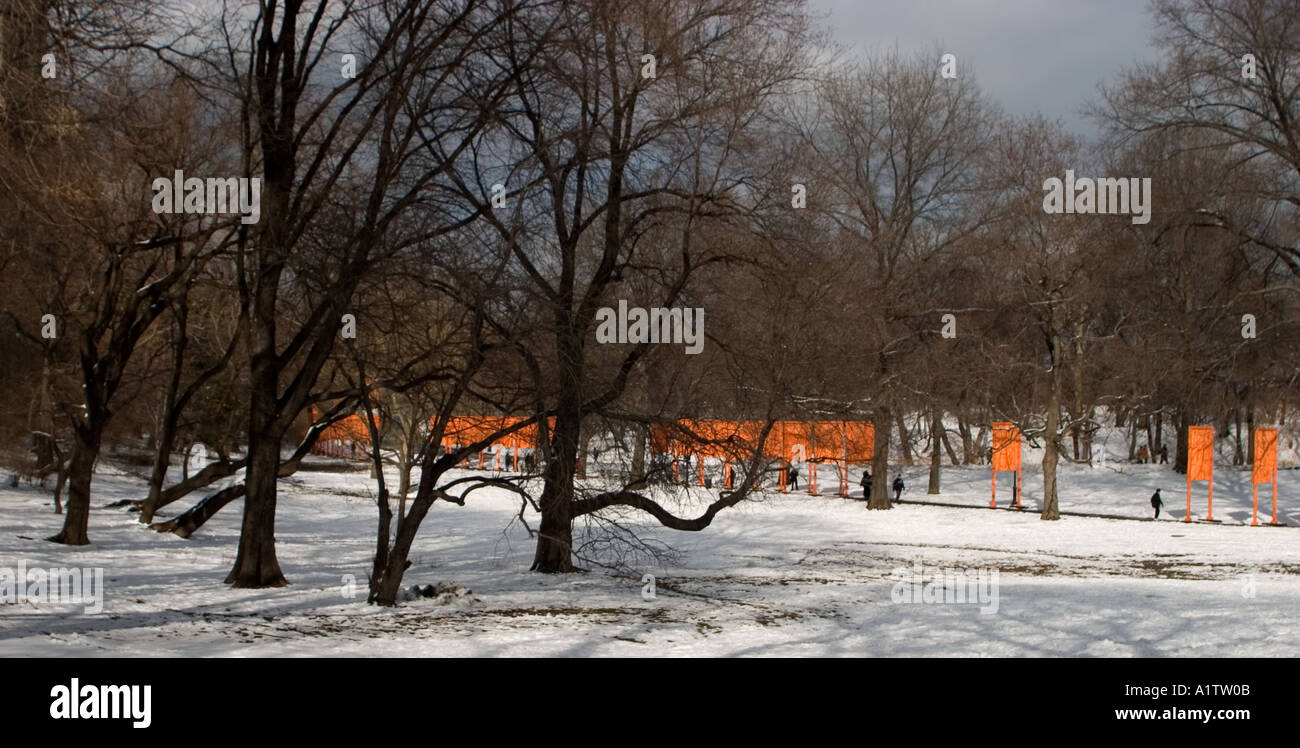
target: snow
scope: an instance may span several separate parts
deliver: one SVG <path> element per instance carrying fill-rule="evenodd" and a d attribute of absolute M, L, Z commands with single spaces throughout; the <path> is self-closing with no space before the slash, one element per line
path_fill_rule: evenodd
<path fill-rule="evenodd" d="M 477 490 L 463 507 L 437 502 L 420 530 L 404 585 L 451 583 L 471 590 L 469 595 L 413 599 L 392 610 L 365 605 L 365 583 L 374 544 L 373 486 L 363 465 L 348 473 L 304 471 L 282 481 L 277 524 L 278 557 L 292 585 L 272 590 L 233 590 L 222 583 L 236 550 L 241 506 L 231 505 L 188 541 L 138 526 L 133 514 L 103 505 L 144 495 L 143 480 L 107 465 L 96 475 L 89 547 L 65 547 L 42 541 L 61 527 L 46 493 L 27 486 L 0 489 L 0 567 L 103 567 L 106 589 L 102 615 L 86 615 L 76 605 L 0 604 L 0 656 L 786 656 L 1295 656 L 1300 654 L 1300 528 L 1300 470 L 1280 471 L 1280 514 L 1290 527 L 1249 527 L 1249 472 L 1218 467 L 1214 523 L 1181 523 L 1185 482 L 1167 466 L 1110 464 L 1106 467 L 1061 466 L 1061 509 L 1127 516 L 1132 520 L 1074 516 L 1044 523 L 1036 513 L 1040 476 L 1026 465 L 1025 511 L 988 511 L 989 468 L 944 466 L 942 495 L 925 497 L 926 467 L 902 468 L 908 486 L 903 503 L 890 511 L 867 511 L 861 501 L 769 491 L 757 501 L 723 511 L 703 533 L 670 532 L 633 513 L 622 520 L 679 551 L 676 563 L 635 565 L 621 573 L 597 567 L 582 574 L 544 575 L 528 572 L 533 545 L 517 518 L 519 499 L 499 489 Z M 896 603 L 895 588 L 919 560 L 927 575 L 941 568 L 997 572 L 996 613 L 971 603 Z M 1169 518 L 1151 522 L 1147 500 L 1153 487 L 1163 487 Z M 655 598 L 643 598 L 643 574 L 655 575 Z M 832 469 L 819 475 L 823 492 L 836 487 Z M 1204 512 L 1204 484 L 1198 484 L 1193 515 Z M 921 505 L 927 497 L 972 508 Z M 686 514 L 709 492 L 698 488 Z M 1008 483 L 1000 485 L 999 504 L 1011 496 Z"/>

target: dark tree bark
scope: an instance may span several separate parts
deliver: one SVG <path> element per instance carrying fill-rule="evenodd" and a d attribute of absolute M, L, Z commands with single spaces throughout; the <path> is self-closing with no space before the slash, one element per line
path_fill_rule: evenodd
<path fill-rule="evenodd" d="M 89 544 L 88 527 L 92 475 L 104 430 L 112 415 L 110 405 L 119 387 L 127 365 L 141 337 L 166 308 L 167 298 L 196 257 L 185 257 L 176 251 L 171 269 L 151 282 L 141 286 L 143 280 L 155 277 L 154 271 L 162 257 L 157 257 L 136 273 L 128 273 L 124 266 L 129 252 L 127 248 L 107 247 L 108 266 L 99 280 L 96 316 L 80 333 L 79 363 L 81 371 L 83 406 L 71 415 L 74 444 L 69 466 L 69 493 L 64 529 L 48 540 L 74 545 Z M 179 239 L 165 238 L 142 242 L 138 249 L 176 245 Z"/>
<path fill-rule="evenodd" d="M 189 509 L 171 520 L 153 523 L 149 527 L 158 532 L 171 532 L 183 538 L 189 538 L 213 516 L 231 502 L 244 497 L 246 488 L 243 482 L 221 490 L 203 499 Z"/>
<path fill-rule="evenodd" d="M 630 483 L 639 484 L 645 479 L 645 463 L 646 443 L 648 436 L 643 425 L 637 424 L 631 430 L 634 441 L 630 477 Z"/>
<path fill-rule="evenodd" d="M 1060 450 L 1060 413 L 1062 405 L 1061 362 L 1061 342 L 1057 328 L 1056 312 L 1053 307 L 1047 328 L 1048 348 L 1051 364 L 1049 375 L 1050 383 L 1050 395 L 1046 413 L 1046 421 L 1043 434 L 1044 446 L 1042 462 L 1044 493 L 1040 520 L 1060 520 L 1059 510 L 1057 470 Z"/>
<path fill-rule="evenodd" d="M 1252 402 L 1246 406 L 1247 436 L 1246 444 L 1247 448 L 1247 463 L 1253 466 L 1255 462 L 1255 434 L 1256 426 L 1254 416 L 1254 406 Z"/>
<path fill-rule="evenodd" d="M 1180 406 L 1177 412 L 1176 419 L 1177 434 L 1176 441 L 1176 454 L 1174 465 L 1175 472 L 1186 475 L 1188 468 L 1188 427 L 1190 423 L 1190 417 L 1187 408 Z"/>
<path fill-rule="evenodd" d="M 933 412 L 931 427 L 931 458 L 927 493 L 933 495 L 940 493 L 941 451 L 941 442 L 943 431 L 942 417 L 943 412 L 936 408 Z"/>
<path fill-rule="evenodd" d="M 1129 435 L 1128 460 L 1131 462 L 1136 459 L 1137 451 L 1137 439 L 1138 419 L 1135 414 L 1129 423 Z"/>
<path fill-rule="evenodd" d="M 1234 425 L 1233 434 L 1234 451 L 1233 458 L 1233 466 L 1239 466 L 1244 464 L 1246 459 L 1242 436 L 1242 420 L 1240 407 L 1234 407 L 1233 412 Z"/>
<path fill-rule="evenodd" d="M 253 588 L 283 586 L 288 583 L 279 565 L 275 550 L 275 525 L 277 469 L 279 464 L 279 441 L 262 435 L 250 448 L 249 466 L 246 473 L 247 491 L 239 547 L 234 566 L 225 581 L 238 588 Z"/>
<path fill-rule="evenodd" d="M 905 418 L 905 414 L 900 411 L 896 414 L 897 426 L 900 438 L 900 447 L 904 464 L 910 466 L 914 461 L 911 446 L 911 436 L 907 428 Z"/>
<path fill-rule="evenodd" d="M 893 421 L 892 412 L 889 406 L 882 405 L 877 407 L 873 415 L 873 428 L 874 432 L 872 490 L 872 494 L 868 504 L 868 509 L 892 509 L 892 503 L 888 477 L 890 440 Z"/>
<path fill-rule="evenodd" d="M 168 379 L 163 401 L 163 411 L 160 432 L 157 436 L 155 460 L 149 481 L 149 493 L 141 508 L 140 523 L 151 524 L 154 516 L 170 464 L 180 415 L 180 410 L 176 407 L 184 368 L 185 352 L 188 342 L 187 326 L 188 318 L 187 296 L 183 294 L 178 298 L 175 308 L 175 336 L 172 341 L 172 369 Z"/>
<path fill-rule="evenodd" d="M 977 448 L 972 437 L 969 423 L 963 415 L 958 414 L 958 432 L 961 439 L 963 450 L 963 465 L 977 464 L 979 457 Z"/>
<path fill-rule="evenodd" d="M 60 532 L 48 539 L 53 542 L 71 545 L 86 545 L 90 543 L 88 532 L 92 476 L 102 437 L 102 425 L 99 418 L 94 418 L 85 426 L 74 429 L 74 444 L 68 468 L 68 499 L 64 525 Z"/>
<path fill-rule="evenodd" d="M 1155 423 L 1154 427 L 1155 437 L 1154 441 L 1155 451 L 1153 455 L 1158 454 L 1163 445 L 1163 407 L 1155 411 Z"/>
<path fill-rule="evenodd" d="M 565 573 L 577 570 L 572 561 L 572 531 L 574 491 L 574 468 L 581 424 L 580 396 L 576 388 L 577 383 L 572 375 L 560 397 L 560 409 L 556 415 L 555 426 L 550 439 L 551 456 L 545 467 L 545 481 L 543 491 L 538 503 L 541 510 L 541 519 L 532 570 L 544 573 Z M 579 361 L 582 359 L 560 357 L 561 361 Z"/>
<path fill-rule="evenodd" d="M 951 444 L 949 436 L 946 428 L 943 428 L 940 433 L 940 437 L 944 447 L 949 457 L 951 466 L 961 464 Z"/>

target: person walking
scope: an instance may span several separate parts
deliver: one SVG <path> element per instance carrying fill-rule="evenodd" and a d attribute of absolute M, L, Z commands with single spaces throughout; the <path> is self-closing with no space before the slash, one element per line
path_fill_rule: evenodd
<path fill-rule="evenodd" d="M 1159 451 L 1159 464 L 1168 464 L 1168 449 L 1166 444 L 1162 444 Z"/>
<path fill-rule="evenodd" d="M 901 494 L 905 488 L 903 479 L 900 474 L 893 480 L 892 485 L 895 495 L 895 503 L 901 503 Z"/>
<path fill-rule="evenodd" d="M 869 469 L 864 469 L 863 475 L 861 481 L 861 485 L 863 489 L 864 496 L 863 499 L 869 501 L 871 488 L 872 477 L 870 473 Z"/>
<path fill-rule="evenodd" d="M 1158 519 L 1163 503 L 1161 498 L 1159 489 L 1157 489 L 1150 499 L 1150 503 L 1154 511 L 1154 515 L 1153 519 Z"/>

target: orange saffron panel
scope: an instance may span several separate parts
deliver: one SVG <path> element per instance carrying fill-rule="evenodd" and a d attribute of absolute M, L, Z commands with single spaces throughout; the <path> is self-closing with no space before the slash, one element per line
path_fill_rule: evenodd
<path fill-rule="evenodd" d="M 997 422 L 992 424 L 992 471 L 1018 471 L 1021 466 L 1021 433 L 1015 425 L 1009 422 Z"/>
<path fill-rule="evenodd" d="M 874 428 L 872 423 L 863 421 L 845 421 L 844 425 L 847 442 L 847 457 L 849 462 L 854 463 L 870 462 L 874 455 Z"/>
<path fill-rule="evenodd" d="M 1270 483 L 1275 481 L 1277 466 L 1277 428 L 1256 428 L 1254 439 L 1254 462 L 1252 476 L 1252 483 Z"/>
<path fill-rule="evenodd" d="M 1213 467 L 1214 428 L 1210 426 L 1189 426 L 1188 431 L 1188 471 L 1187 475 L 1189 481 L 1212 480 Z"/>

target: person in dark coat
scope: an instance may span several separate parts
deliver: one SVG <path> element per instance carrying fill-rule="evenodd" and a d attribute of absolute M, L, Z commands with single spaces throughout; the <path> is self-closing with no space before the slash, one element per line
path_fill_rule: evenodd
<path fill-rule="evenodd" d="M 1151 496 L 1150 503 L 1154 511 L 1154 515 L 1153 519 L 1158 519 L 1163 503 L 1161 498 L 1159 489 Z"/>
<path fill-rule="evenodd" d="M 1159 460 L 1160 464 L 1168 464 L 1168 450 L 1167 445 L 1162 444 L 1159 451 Z"/>
<path fill-rule="evenodd" d="M 904 489 L 904 482 L 901 476 L 896 476 L 892 483 L 892 487 L 895 494 L 895 503 L 901 503 L 901 494 Z"/>
<path fill-rule="evenodd" d="M 864 500 L 869 500 L 870 496 L 872 477 L 868 469 L 864 469 L 863 476 L 861 480 L 861 485 L 863 489 L 864 496 Z"/>
<path fill-rule="evenodd" d="M 791 465 L 788 471 L 788 485 L 791 490 L 798 490 L 799 474 L 799 470 L 797 466 Z"/>

